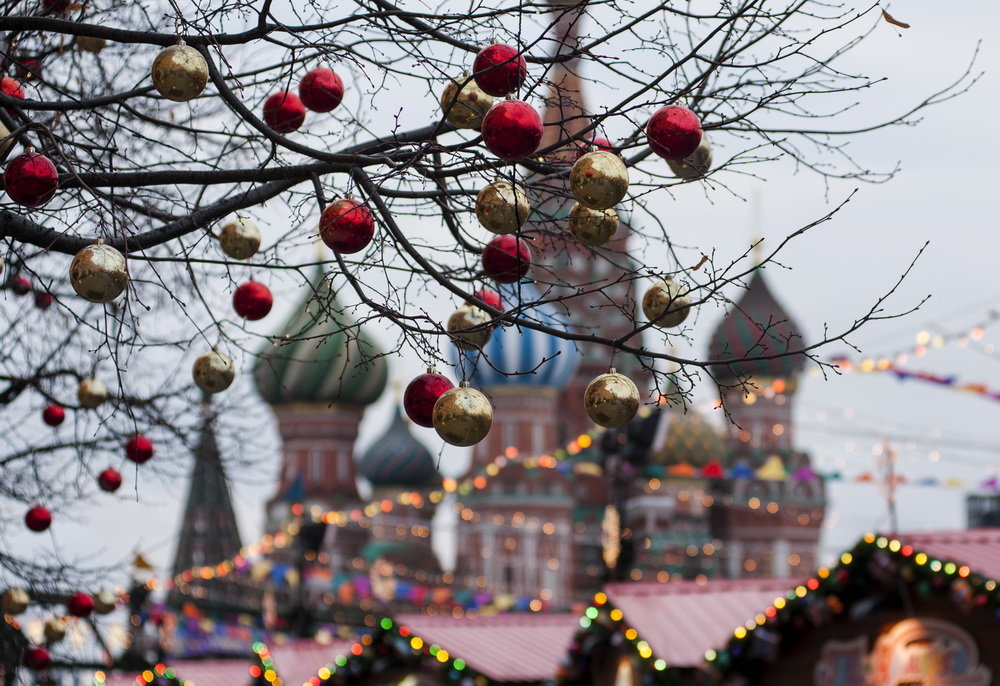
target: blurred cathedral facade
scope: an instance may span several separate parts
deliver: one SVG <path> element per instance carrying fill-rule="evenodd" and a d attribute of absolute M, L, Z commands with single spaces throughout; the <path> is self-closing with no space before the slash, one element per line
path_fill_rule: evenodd
<path fill-rule="evenodd" d="M 434 431 L 412 426 L 397 407 L 380 437 L 362 454 L 356 448 L 357 431 L 367 409 L 384 394 L 390 374 L 388 359 L 338 302 L 329 277 L 318 271 L 302 301 L 262 354 L 253 372 L 258 392 L 274 411 L 283 445 L 278 483 L 266 509 L 268 534 L 292 531 L 295 542 L 271 553 L 271 562 L 295 576 L 297 584 L 276 601 L 255 601 L 262 612 L 281 613 L 281 604 L 313 608 L 312 620 L 352 621 L 368 610 L 417 609 L 428 602 L 419 592 L 399 601 L 377 591 L 380 582 L 432 587 L 436 585 L 539 599 L 545 607 L 564 608 L 588 599 L 610 578 L 645 580 L 805 576 L 817 566 L 817 544 L 825 509 L 823 481 L 811 470 L 809 456 L 794 448 L 793 404 L 804 358 L 774 356 L 803 345 L 797 325 L 772 292 L 762 269 L 757 269 L 715 329 L 706 350 L 708 360 L 752 359 L 711 369 L 728 420 L 721 431 L 668 388 L 654 394 L 651 376 L 636 360 L 618 355 L 614 365 L 635 380 L 647 402 L 646 409 L 626 428 L 596 435 L 581 402 L 587 383 L 610 367 L 608 350 L 512 326 L 498 327 L 482 352 L 452 354 L 455 370 L 491 398 L 495 419 L 488 437 L 472 449 L 466 476 L 487 476 L 485 487 L 433 500 L 443 481 L 428 445 L 438 444 Z M 521 315 L 542 323 L 615 338 L 636 328 L 637 281 L 617 278 L 630 264 L 627 221 L 611 243 L 597 250 L 578 245 L 562 227 L 568 208 L 566 187 L 556 184 L 532 200 L 537 212 L 523 231 L 535 238 L 534 281 L 500 289 L 507 306 L 559 298 L 585 283 L 591 295 L 525 309 Z M 175 572 L 237 554 L 240 546 L 220 461 L 207 418 L 178 549 Z M 551 66 L 542 150 L 563 139 L 584 141 L 594 136 L 575 59 Z M 431 545 L 436 507 L 456 507 L 454 569 L 445 569 Z M 560 10 L 556 28 L 558 50 L 572 51 L 583 12 Z M 367 604 L 339 593 L 341 578 L 368 575 L 373 590 Z M 576 442 L 564 468 L 536 469 L 531 464 Z M 226 535 L 204 550 L 204 522 L 220 522 Z M 571 165 L 577 150 L 550 150 L 550 162 Z M 361 500 L 358 475 L 370 485 L 371 498 Z M 343 513 L 362 512 L 354 521 Z"/>

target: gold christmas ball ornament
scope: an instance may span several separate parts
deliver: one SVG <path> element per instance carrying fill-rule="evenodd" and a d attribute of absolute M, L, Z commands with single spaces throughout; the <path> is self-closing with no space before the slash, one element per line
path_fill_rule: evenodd
<path fill-rule="evenodd" d="M 44 623 L 43 632 L 46 642 L 51 643 L 56 643 L 62 640 L 65 636 L 67 627 L 66 622 L 61 619 L 55 618 L 51 618 Z"/>
<path fill-rule="evenodd" d="M 619 219 L 617 211 L 613 208 L 601 210 L 594 210 L 586 207 L 579 203 L 575 203 L 570 212 L 568 220 L 569 229 L 577 240 L 584 245 L 593 246 L 600 246 L 612 239 L 619 226 Z"/>
<path fill-rule="evenodd" d="M 481 126 L 483 118 L 494 102 L 493 97 L 481 90 L 474 80 L 466 73 L 458 79 L 453 79 L 445 88 L 441 96 L 440 103 L 446 119 L 449 123 L 458 128 L 478 130 Z"/>
<path fill-rule="evenodd" d="M 235 368 L 231 358 L 216 351 L 212 351 L 202 355 L 195 360 L 193 367 L 193 377 L 196 384 L 204 392 L 212 394 L 226 390 L 232 383 L 235 377 Z"/>
<path fill-rule="evenodd" d="M 447 324 L 447 329 L 455 345 L 462 350 L 473 350 L 480 349 L 489 341 L 492 334 L 492 327 L 488 326 L 491 320 L 490 315 L 483 309 L 470 305 L 463 305 L 454 311 L 449 318 Z M 477 326 L 482 327 L 473 331 L 465 331 Z"/>
<path fill-rule="evenodd" d="M 684 288 L 678 283 L 670 279 L 663 279 L 656 282 L 644 293 L 642 301 L 642 309 L 645 317 L 655 326 L 662 328 L 675 328 L 685 321 L 691 310 L 690 300 L 686 297 Z"/>
<path fill-rule="evenodd" d="M 531 207 L 526 194 L 520 185 L 502 180 L 498 180 L 484 187 L 479 193 L 476 200 L 476 215 L 483 227 L 495 234 L 501 235 L 515 233 L 527 220 Z"/>
<path fill-rule="evenodd" d="M 69 268 L 70 282 L 76 293 L 86 300 L 96 303 L 108 303 L 118 297 L 125 289 L 129 280 L 125 256 L 116 249 L 108 245 L 99 242 L 81 249 L 74 257 Z"/>
<path fill-rule="evenodd" d="M 30 596 L 24 589 L 14 587 L 6 590 L 0 598 L 0 609 L 2 609 L 2 614 L 18 615 L 26 611 L 30 603 Z"/>
<path fill-rule="evenodd" d="M 76 44 L 81 50 L 95 54 L 99 53 L 107 46 L 107 39 L 85 36 L 76 36 L 75 41 Z"/>
<path fill-rule="evenodd" d="M 107 387 L 100 381 L 94 378 L 85 379 L 79 384 L 77 393 L 79 405 L 85 409 L 94 409 L 98 407 L 108 399 L 109 395 Z"/>
<path fill-rule="evenodd" d="M 632 420 L 638 409 L 640 400 L 638 389 L 632 380 L 611 368 L 607 373 L 597 376 L 588 386 L 584 395 L 585 408 L 589 417 L 597 424 L 606 428 L 620 428 Z"/>
<path fill-rule="evenodd" d="M 110 590 L 104 589 L 92 596 L 94 603 L 94 610 L 97 614 L 104 615 L 109 614 L 115 610 L 117 603 L 117 595 Z"/>
<path fill-rule="evenodd" d="M 450 389 L 440 396 L 435 403 L 432 418 L 434 429 L 445 442 L 455 446 L 466 447 L 474 445 L 482 440 L 488 433 L 492 424 L 493 414 L 492 406 L 486 396 L 478 390 L 469 387 L 468 382 L 462 381 L 459 387 Z"/>
<path fill-rule="evenodd" d="M 701 177 L 708 173 L 712 167 L 713 155 L 711 144 L 707 135 L 703 135 L 697 149 L 689 156 L 681 160 L 667 160 L 667 164 L 677 177 L 685 179 L 693 179 Z"/>
<path fill-rule="evenodd" d="M 165 97 L 176 102 L 184 102 L 192 100 L 204 90 L 208 80 L 208 65 L 201 53 L 194 48 L 181 43 L 163 49 L 154 59 L 151 71 L 152 81 L 158 92 Z"/>
<path fill-rule="evenodd" d="M 570 173 L 570 185 L 572 193 L 578 202 L 588 208 L 597 210 L 608 209 L 619 203 L 626 195 L 629 185 L 629 180 L 627 168 L 621 158 L 612 152 L 602 151 L 588 152 L 577 160 Z"/>
<path fill-rule="evenodd" d="M 1 121 L 0 123 L 0 160 L 2 160 L 7 154 L 14 144 L 14 139 L 9 137 L 11 132 L 9 130 Z"/>
<path fill-rule="evenodd" d="M 219 241 L 222 251 L 229 257 L 240 260 L 245 260 L 254 256 L 259 249 L 261 241 L 261 236 L 259 228 L 251 219 L 236 218 L 222 227 L 219 237 Z"/>

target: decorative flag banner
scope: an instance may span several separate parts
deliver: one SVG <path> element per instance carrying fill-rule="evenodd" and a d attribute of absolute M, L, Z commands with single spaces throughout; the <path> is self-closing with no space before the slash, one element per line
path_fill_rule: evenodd
<path fill-rule="evenodd" d="M 957 375 L 943 376 L 926 372 L 911 371 L 898 366 L 885 359 L 876 362 L 869 359 L 856 364 L 844 356 L 838 356 L 830 359 L 841 371 L 846 372 L 854 371 L 864 373 L 882 372 L 892 374 L 900 381 L 911 380 L 917 380 L 948 388 L 957 391 L 978 395 L 993 401 L 1000 402 L 1000 390 L 990 389 L 986 384 L 970 383 L 959 383 Z"/>

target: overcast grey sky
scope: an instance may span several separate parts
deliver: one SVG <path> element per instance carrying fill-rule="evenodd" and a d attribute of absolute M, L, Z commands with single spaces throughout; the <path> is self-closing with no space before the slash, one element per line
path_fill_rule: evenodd
<path fill-rule="evenodd" d="M 967 327 L 986 316 L 1000 292 L 994 277 L 1000 247 L 998 175 L 994 166 L 1000 140 L 995 114 L 1000 88 L 1000 47 L 995 36 L 1000 20 L 1000 5 L 982 1 L 946 6 L 930 2 L 892 4 L 893 13 L 913 26 L 902 32 L 886 24 L 849 58 L 848 68 L 888 77 L 888 82 L 861 95 L 867 120 L 891 117 L 959 75 L 980 39 L 984 40 L 977 65 L 988 72 L 971 93 L 927 111 L 920 126 L 857 136 L 850 149 L 871 168 L 891 169 L 899 161 L 902 170 L 891 183 L 876 186 L 845 182 L 825 187 L 818 178 L 779 162 L 757 170 L 768 179 L 726 178 L 746 198 L 757 198 L 759 223 L 747 201 L 720 192 L 708 198 L 695 183 L 655 199 L 675 243 L 716 250 L 721 262 L 743 253 L 759 226 L 769 245 L 829 210 L 857 188 L 857 195 L 833 221 L 795 243 L 783 254 L 788 270 L 767 269 L 772 288 L 814 340 L 826 324 L 837 330 L 865 311 L 895 280 L 926 240 L 931 245 L 889 305 L 902 311 L 930 293 L 932 298 L 916 315 L 868 327 L 852 341 L 873 356 L 911 347 L 917 332 L 939 326 L 944 332 Z M 829 379 L 807 376 L 797 396 L 798 446 L 812 453 L 821 470 L 841 469 L 847 476 L 876 468 L 872 450 L 884 434 L 912 438 L 914 445 L 898 442 L 901 473 L 980 482 L 997 461 L 999 403 L 914 382 L 902 382 L 874 373 Z M 142 501 L 102 497 L 74 523 L 58 521 L 51 538 L 11 532 L 10 543 L 22 551 L 58 549 L 100 560 L 120 559 L 138 545 L 161 569 L 169 564 L 184 497 L 177 484 L 142 475 Z M 833 484 L 823 551 L 831 554 L 853 543 L 866 530 L 886 527 L 885 508 L 873 485 Z M 963 490 L 904 486 L 899 496 L 902 530 L 963 527 Z M 999 360 L 952 344 L 909 363 L 916 370 L 959 375 L 962 380 L 1000 388 Z M 272 494 L 273 482 L 235 483 L 235 498 L 245 542 L 259 537 L 263 501 Z M 393 393 L 389 393 L 367 413 L 359 442 L 362 451 L 384 428 Z M 722 312 L 705 310 L 696 318 L 691 355 L 704 356 L 708 337 Z M 424 366 L 420 360 L 409 358 L 393 362 L 393 376 L 404 383 Z M 453 473 L 465 465 L 463 451 L 446 451 L 444 469 Z M 273 331 L 285 315 L 277 308 L 256 330 Z M 696 393 L 700 404 L 709 408 L 716 391 L 706 383 Z M 433 431 L 414 428 L 435 451 L 440 446 Z M 985 342 L 1000 345 L 1000 326 L 986 331 Z M 411 106 L 420 114 L 435 104 L 420 102 Z M 846 352 L 845 346 L 831 346 L 828 355 Z M 289 292 L 278 307 L 298 299 Z M 718 154 L 726 154 L 726 142 L 720 139 Z M 442 316 L 451 307 L 441 302 Z"/>

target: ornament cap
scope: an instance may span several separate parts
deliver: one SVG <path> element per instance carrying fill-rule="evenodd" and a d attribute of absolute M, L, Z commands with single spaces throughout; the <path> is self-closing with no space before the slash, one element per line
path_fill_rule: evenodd
<path fill-rule="evenodd" d="M 431 374 L 437 374 L 438 372 L 435 366 L 431 365 L 430 365 L 426 367 L 426 373 Z"/>
<path fill-rule="evenodd" d="M 468 380 L 464 379 L 460 381 L 459 386 L 461 388 L 470 388 Z"/>

